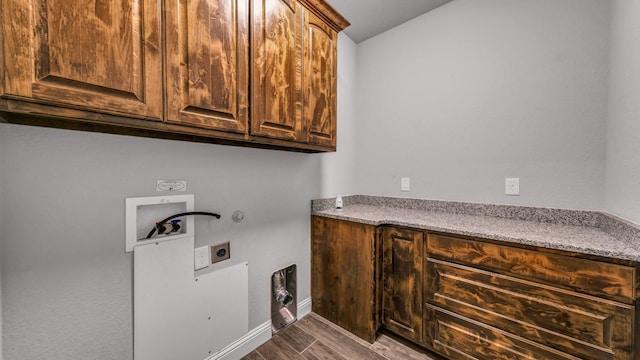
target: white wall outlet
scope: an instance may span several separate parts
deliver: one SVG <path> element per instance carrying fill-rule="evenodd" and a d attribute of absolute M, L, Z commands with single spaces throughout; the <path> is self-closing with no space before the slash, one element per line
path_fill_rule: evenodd
<path fill-rule="evenodd" d="M 199 270 L 208 267 L 210 263 L 210 259 L 209 246 L 203 246 L 205 247 L 196 248 L 194 251 L 194 266 L 195 270 Z"/>
<path fill-rule="evenodd" d="M 519 178 L 506 178 L 505 181 L 505 194 L 508 195 L 514 196 L 518 196 L 520 195 L 519 188 Z"/>
<path fill-rule="evenodd" d="M 401 178 L 401 191 L 405 191 L 406 192 L 410 191 L 410 178 Z"/>

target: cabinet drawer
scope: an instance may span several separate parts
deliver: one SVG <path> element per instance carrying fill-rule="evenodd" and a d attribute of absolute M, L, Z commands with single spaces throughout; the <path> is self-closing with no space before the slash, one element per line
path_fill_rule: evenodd
<path fill-rule="evenodd" d="M 428 345 L 451 360 L 485 359 L 506 360 L 529 360 L 534 359 L 547 360 L 551 359 L 568 360 L 578 360 L 578 358 L 560 351 L 539 345 L 518 337 L 445 310 L 427 304 L 425 314 L 426 341 Z"/>
<path fill-rule="evenodd" d="M 427 242 L 426 251 L 428 256 L 514 276 L 520 278 L 533 280 L 630 304 L 635 301 L 635 268 L 630 266 L 618 265 L 557 254 L 547 253 L 449 236 L 430 234 Z"/>
<path fill-rule="evenodd" d="M 427 259 L 427 271 L 426 301 L 434 305 L 507 332 L 519 337 L 587 359 L 631 359 L 630 349 L 633 343 L 633 328 L 634 310 L 632 306 L 575 292 L 495 273 L 434 259 Z"/>

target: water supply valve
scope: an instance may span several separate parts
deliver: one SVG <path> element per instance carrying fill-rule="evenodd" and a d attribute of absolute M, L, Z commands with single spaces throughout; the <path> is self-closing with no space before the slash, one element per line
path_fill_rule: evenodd
<path fill-rule="evenodd" d="M 179 231 L 181 227 L 179 223 L 181 222 L 181 219 L 173 219 L 175 220 L 171 220 L 168 224 L 167 222 L 161 223 L 156 223 L 157 234 L 160 235 L 167 235 Z"/>

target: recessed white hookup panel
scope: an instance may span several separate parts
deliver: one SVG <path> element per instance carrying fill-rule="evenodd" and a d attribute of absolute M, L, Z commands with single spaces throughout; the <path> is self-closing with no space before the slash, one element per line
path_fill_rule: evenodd
<path fill-rule="evenodd" d="M 173 195 L 146 197 L 131 197 L 125 199 L 125 252 L 131 252 L 137 246 L 152 243 L 156 243 L 188 237 L 193 237 L 195 229 L 193 216 L 186 216 L 184 221 L 181 225 L 180 231 L 171 235 L 159 236 L 154 236 L 149 239 L 146 239 L 147 234 L 154 228 L 157 222 L 177 213 L 194 211 L 194 194 L 186 194 L 184 195 Z"/>
<path fill-rule="evenodd" d="M 194 274 L 194 237 L 186 237 L 173 241 L 135 247 L 134 254 L 134 360 L 198 360 L 211 359 L 224 348 L 248 333 L 248 263 L 245 262 L 196 276 Z"/>

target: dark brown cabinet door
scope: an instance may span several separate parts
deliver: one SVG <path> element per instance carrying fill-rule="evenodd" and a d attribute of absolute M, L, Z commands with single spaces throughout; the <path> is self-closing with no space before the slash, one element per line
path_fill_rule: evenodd
<path fill-rule="evenodd" d="M 422 323 L 423 283 L 422 278 L 424 233 L 420 231 L 394 228 L 385 228 L 383 232 L 383 325 L 392 331 L 416 342 L 422 342 Z"/>
<path fill-rule="evenodd" d="M 4 96 L 98 112 L 122 115 L 130 117 L 157 119 L 162 119 L 162 52 L 161 45 L 160 2 L 151 0 L 74 0 L 3 0 L 2 5 L 2 24 L 4 39 Z"/>
<path fill-rule="evenodd" d="M 243 133 L 248 131 L 249 52 L 248 45 L 248 0 L 189 0 L 185 1 L 166 2 L 166 84 L 167 122 L 186 124 L 203 128 Z"/>
<path fill-rule="evenodd" d="M 303 27 L 303 8 L 298 2 L 291 0 L 255 0 L 253 4 L 252 21 L 252 87 L 251 134 L 255 135 L 295 141 L 302 141 L 302 79 L 303 53 L 302 49 Z"/>
<path fill-rule="evenodd" d="M 311 248 L 311 288 L 312 306 L 314 312 L 360 337 L 370 342 L 374 341 L 379 327 L 380 263 L 377 259 L 379 253 L 379 244 L 376 226 L 313 216 L 312 221 Z"/>
<path fill-rule="evenodd" d="M 305 57 L 303 125 L 306 131 L 308 143 L 324 146 L 335 149 L 336 143 L 336 109 L 337 65 L 336 61 L 337 57 L 337 33 L 313 13 L 307 12 L 305 18 Z"/>

